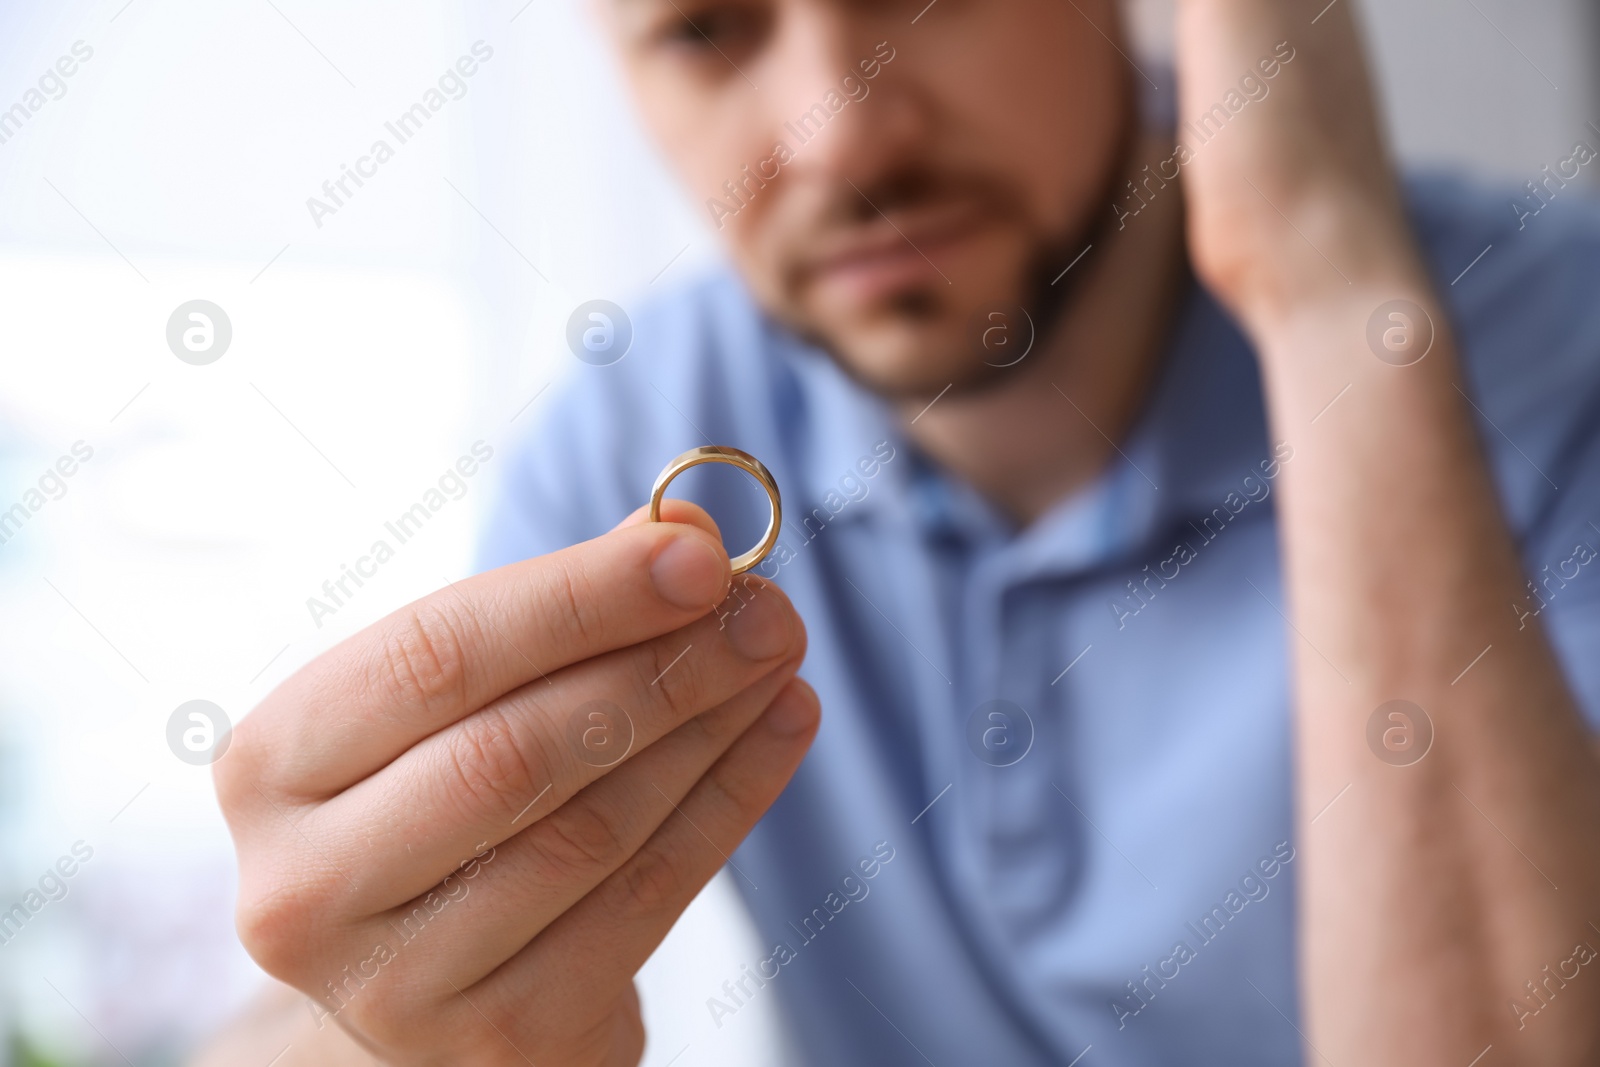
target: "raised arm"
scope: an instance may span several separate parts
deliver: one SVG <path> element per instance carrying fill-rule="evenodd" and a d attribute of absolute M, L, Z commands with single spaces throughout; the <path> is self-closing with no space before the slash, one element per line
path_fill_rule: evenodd
<path fill-rule="evenodd" d="M 1544 633 L 1508 609 L 1525 592 L 1522 570 L 1478 440 L 1446 312 L 1421 262 L 1381 143 L 1350 5 L 1314 0 L 1181 0 L 1178 37 L 1183 115 L 1202 112 L 1266 56 L 1285 56 L 1270 94 L 1185 167 L 1192 256 L 1202 277 L 1239 319 L 1258 348 L 1273 434 L 1296 448 L 1282 479 L 1279 512 L 1295 673 L 1299 833 L 1302 843 L 1300 935 L 1307 1062 L 1368 1065 L 1579 1064 L 1600 1058 L 1600 978 L 1542 985 L 1584 943 L 1595 943 L 1600 915 L 1600 762 Z M 1381 706 L 1399 698 L 1422 708 L 1434 728 L 1430 751 L 1416 763 L 1377 759 L 1368 741 L 1369 721 Z M 1367 339 L 1374 313 L 1394 300 L 1401 319 L 1380 315 L 1380 357 Z M 1377 731 L 1408 728 L 1384 712 Z"/>

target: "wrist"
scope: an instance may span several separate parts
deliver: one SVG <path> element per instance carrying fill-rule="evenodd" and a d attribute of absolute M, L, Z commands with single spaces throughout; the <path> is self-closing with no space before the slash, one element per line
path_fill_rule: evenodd
<path fill-rule="evenodd" d="M 1353 278 L 1347 283 L 1240 312 L 1239 319 L 1266 371 L 1283 374 L 1313 362 L 1349 372 L 1370 364 L 1404 367 L 1414 365 L 1434 354 L 1447 327 L 1447 310 L 1428 279 L 1412 273 L 1399 271 Z"/>
<path fill-rule="evenodd" d="M 1458 401 L 1454 385 L 1459 376 L 1448 309 L 1413 250 L 1405 247 L 1383 257 L 1374 257 L 1363 268 L 1332 284 L 1306 288 L 1271 303 L 1247 307 L 1236 313 L 1255 351 L 1268 404 L 1276 423 L 1284 427 L 1307 427 L 1341 399 L 1344 405 L 1398 404 L 1414 414 L 1442 397 L 1452 406 Z"/>
<path fill-rule="evenodd" d="M 1276 434 L 1311 448 L 1315 441 L 1332 448 L 1349 431 L 1372 439 L 1426 426 L 1453 439 L 1469 410 L 1459 391 L 1461 379 L 1453 334 L 1443 306 L 1427 287 L 1397 283 L 1359 288 L 1345 297 L 1308 304 L 1278 319 L 1255 341 L 1265 402 Z"/>
<path fill-rule="evenodd" d="M 1271 244 L 1256 251 L 1253 257 L 1260 265 L 1229 292 L 1219 294 L 1254 343 L 1261 361 L 1289 361 L 1308 344 L 1347 336 L 1352 320 L 1364 330 L 1369 317 L 1382 306 L 1401 301 L 1421 309 L 1437 328 L 1442 323 L 1443 310 L 1399 204 L 1379 204 L 1374 198 L 1351 191 L 1320 190 L 1273 208 L 1279 225 Z M 1386 340 L 1404 348 L 1403 338 L 1395 333 Z M 1405 358 L 1402 351 L 1385 361 Z"/>

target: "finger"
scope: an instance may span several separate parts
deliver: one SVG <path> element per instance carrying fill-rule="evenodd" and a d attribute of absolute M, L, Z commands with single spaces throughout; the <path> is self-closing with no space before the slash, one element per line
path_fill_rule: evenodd
<path fill-rule="evenodd" d="M 263 784 L 282 797 L 325 798 L 379 769 L 418 741 L 529 681 L 545 679 L 565 666 L 674 631 L 711 611 L 731 588 L 731 568 L 713 521 L 695 506 L 675 501 L 669 513 L 688 522 L 634 523 L 570 548 L 464 579 L 412 603 L 337 646 L 289 679 L 238 726 L 229 767 L 218 764 L 218 785 L 225 798 L 251 802 L 251 788 Z"/>
<path fill-rule="evenodd" d="M 695 525 L 721 540 L 720 528 L 708 513 L 698 505 L 689 501 L 664 497 L 661 504 L 661 522 Z M 614 527 L 613 530 L 639 525 L 648 521 L 649 505 L 642 505 Z"/>
<path fill-rule="evenodd" d="M 720 706 L 694 718 L 574 796 L 568 803 L 499 845 L 465 855 L 452 872 L 400 906 L 368 918 L 371 909 L 348 910 L 289 893 L 274 901 L 277 916 L 263 915 L 257 925 L 293 925 L 303 933 L 294 952 L 257 959 L 275 976 L 314 993 L 329 1011 L 340 1012 L 345 967 L 378 953 L 381 944 L 399 963 L 389 969 L 394 989 L 415 988 L 403 973 L 428 974 L 443 968 L 464 988 L 504 962 L 552 920 L 595 887 L 645 842 L 706 771 L 771 703 L 800 667 L 798 656 Z M 398 995 L 366 1023 L 387 1029 L 386 1011 L 412 1012 L 419 1005 Z"/>
<path fill-rule="evenodd" d="M 575 795 L 569 802 L 482 856 L 469 875 L 461 870 L 446 877 L 432 893 L 471 901 L 459 911 L 471 919 L 451 921 L 448 937 L 417 936 L 431 925 L 426 894 L 383 916 L 381 927 L 407 939 L 406 966 L 424 974 L 445 972 L 463 989 L 492 972 L 626 862 L 676 810 L 693 787 L 793 679 L 801 661 L 791 658 L 763 679 L 715 709 L 695 717 Z"/>
<path fill-rule="evenodd" d="M 774 585 L 747 575 L 725 609 L 672 634 L 587 660 L 514 692 L 417 744 L 386 768 L 308 813 L 296 826 L 344 869 L 360 869 L 359 886 L 346 906 L 378 910 L 404 902 L 438 882 L 482 843 L 497 844 L 560 806 L 581 789 L 694 716 L 723 703 L 804 650 L 804 629 L 786 596 Z"/>
<path fill-rule="evenodd" d="M 678 809 L 623 866 L 507 962 L 468 993 L 474 1005 L 499 1025 L 517 1025 L 516 1019 L 583 1018 L 585 1006 L 615 995 L 656 948 L 689 903 L 720 868 L 788 783 L 815 735 L 821 713 L 815 693 L 803 680 L 790 682 L 761 717 L 689 792 Z"/>

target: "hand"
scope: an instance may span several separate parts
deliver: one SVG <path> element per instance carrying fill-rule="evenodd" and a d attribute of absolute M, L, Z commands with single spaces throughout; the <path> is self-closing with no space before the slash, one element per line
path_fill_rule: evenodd
<path fill-rule="evenodd" d="M 215 779 L 240 860 L 239 934 L 264 970 L 308 994 L 321 1025 L 330 1017 L 385 1064 L 633 1065 L 644 1038 L 631 977 L 780 791 L 808 748 L 819 718 L 815 694 L 795 676 L 806 647 L 803 625 L 779 589 L 746 574 L 730 598 L 730 566 L 713 521 L 696 507 L 669 501 L 666 523 L 645 523 L 643 511 L 596 540 L 471 578 L 410 605 L 344 642 L 291 677 L 242 723 Z"/>
<path fill-rule="evenodd" d="M 1176 27 L 1180 141 L 1194 154 L 1183 165 L 1191 260 L 1201 280 L 1258 338 L 1304 307 L 1351 298 L 1369 307 L 1363 289 L 1378 288 L 1393 297 L 1426 286 L 1382 136 L 1350 0 L 1179 0 Z M 1228 118 L 1215 135 L 1216 118 L 1198 137 L 1181 123 L 1198 124 L 1217 105 Z"/>

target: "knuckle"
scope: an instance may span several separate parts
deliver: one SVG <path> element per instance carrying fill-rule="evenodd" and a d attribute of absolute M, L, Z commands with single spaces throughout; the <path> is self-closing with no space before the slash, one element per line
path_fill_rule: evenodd
<path fill-rule="evenodd" d="M 603 810 L 592 801 L 578 800 L 569 803 L 537 824 L 541 829 L 540 851 L 546 860 L 568 875 L 592 878 L 596 870 L 610 871 L 623 861 L 629 853 L 629 843 L 619 828 L 620 824 L 613 814 Z"/>
<path fill-rule="evenodd" d="M 733 823 L 745 828 L 752 825 L 763 811 L 767 800 L 767 788 L 759 778 L 720 767 L 715 767 L 698 782 L 696 787 L 700 795 L 695 799 L 717 813 L 722 824 Z"/>
<path fill-rule="evenodd" d="M 546 762 L 538 752 L 538 742 L 531 732 L 520 731 L 510 717 L 499 707 L 489 707 L 463 719 L 450 731 L 445 750 L 453 774 L 464 797 L 479 809 L 498 815 L 520 811 L 545 780 L 544 767 Z"/>
<path fill-rule="evenodd" d="M 459 705 L 466 693 L 464 621 L 449 614 L 438 605 L 416 604 L 407 608 L 395 626 L 385 634 L 379 653 L 382 684 L 390 698 L 402 708 L 414 710 L 426 715 L 433 709 Z"/>
<path fill-rule="evenodd" d="M 625 906 L 643 913 L 654 913 L 672 908 L 684 901 L 695 889 L 690 872 L 680 857 L 657 846 L 649 846 L 641 850 L 620 874 L 619 890 Z"/>
<path fill-rule="evenodd" d="M 432 1012 L 419 1009 L 419 1005 L 409 998 L 379 993 L 375 995 L 360 995 L 366 990 L 347 979 L 342 986 L 336 978 L 328 995 L 338 1002 L 340 1019 L 352 1025 L 355 1030 L 388 1046 L 415 1049 L 425 1048 L 438 1041 L 437 1022 Z"/>
<path fill-rule="evenodd" d="M 722 753 L 740 736 L 748 726 L 753 713 L 753 706 L 744 706 L 746 698 L 740 697 L 694 716 L 679 729 L 691 730 L 694 737 L 709 750 Z"/>
<path fill-rule="evenodd" d="M 639 675 L 638 682 L 643 692 L 661 704 L 674 722 L 684 720 L 704 709 L 699 706 L 700 689 L 697 660 L 690 648 L 677 647 L 677 639 L 669 637 L 648 642 L 644 647 L 646 654 L 635 659 Z"/>
<path fill-rule="evenodd" d="M 298 709 L 282 707 L 270 697 L 233 726 L 227 750 L 210 768 L 221 811 L 236 832 L 272 797 L 292 796 L 303 769 L 296 762 L 294 748 L 283 741 L 285 714 Z"/>
<path fill-rule="evenodd" d="M 732 704 L 723 704 L 686 721 L 681 728 L 691 729 L 706 748 L 715 752 L 724 752 L 742 734 L 748 718 L 740 712 L 745 709 Z"/>
<path fill-rule="evenodd" d="M 292 984 L 305 975 L 320 919 L 326 914 L 328 901 L 325 891 L 313 881 L 298 881 L 241 887 L 235 914 L 235 923 L 240 942 L 252 958 L 267 973 Z"/>
<path fill-rule="evenodd" d="M 636 1064 L 642 1062 L 647 1042 L 647 1033 L 640 1011 L 635 1010 L 624 1013 L 616 1019 L 613 1029 L 611 1047 L 613 1062 L 621 1064 Z"/>
<path fill-rule="evenodd" d="M 558 606 L 565 628 L 573 632 L 584 647 L 595 647 L 603 636 L 604 627 L 598 599 L 591 582 L 580 564 L 572 559 L 556 557 L 550 578 L 552 585 L 550 595 Z"/>
<path fill-rule="evenodd" d="M 544 1054 L 548 1049 L 555 1028 L 536 1002 L 537 991 L 509 1004 L 507 997 L 479 986 L 459 993 L 447 989 L 450 998 L 430 1013 L 409 1022 L 399 1022 L 404 1039 L 393 1043 L 401 1047 L 437 1049 L 435 1057 L 414 1062 L 441 1065 L 471 1064 L 475 1067 L 529 1067 L 530 1063 L 547 1064 L 554 1062 Z M 575 1058 L 561 1062 L 589 1064 L 599 1060 Z"/>
<path fill-rule="evenodd" d="M 234 729 L 228 753 L 211 765 L 213 783 L 221 811 L 231 824 L 235 816 L 243 812 L 263 776 L 254 730 L 248 726 L 250 719 L 247 715 Z"/>

